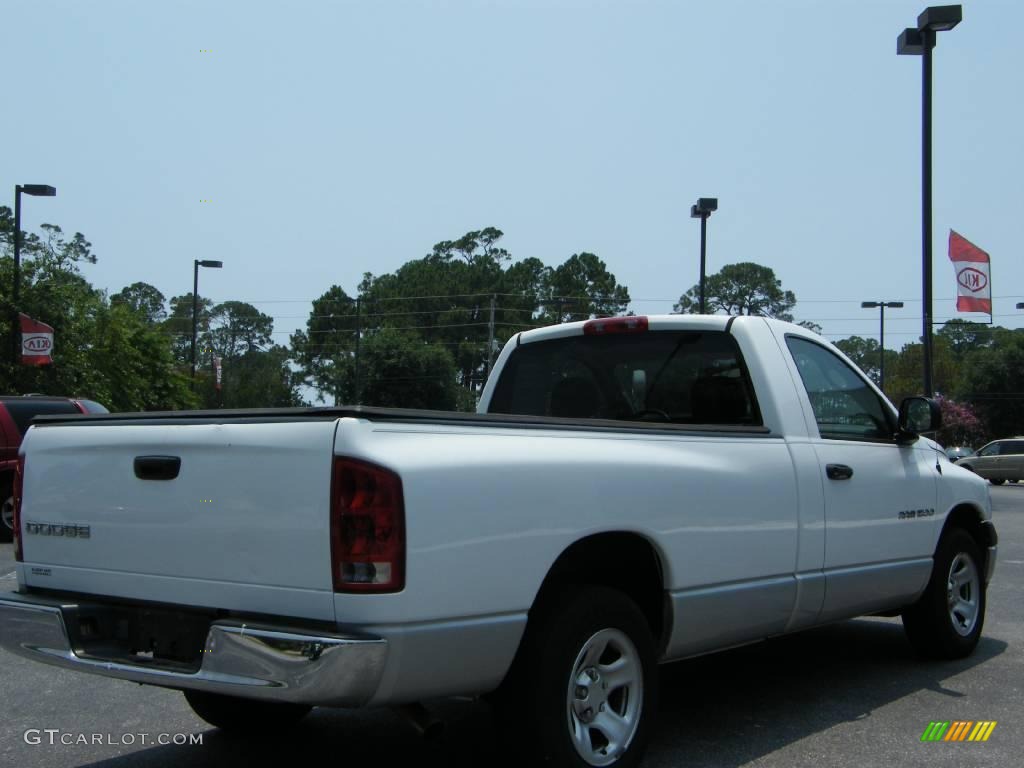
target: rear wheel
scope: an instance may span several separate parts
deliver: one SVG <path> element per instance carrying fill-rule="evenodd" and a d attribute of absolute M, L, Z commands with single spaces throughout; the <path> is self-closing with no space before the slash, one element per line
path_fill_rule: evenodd
<path fill-rule="evenodd" d="M 549 597 L 532 615 L 523 643 L 509 676 L 495 698 L 496 723 L 510 745 L 528 765 L 629 767 L 638 765 L 645 751 L 656 705 L 656 657 L 651 630 L 636 604 L 620 591 L 601 587 L 566 588 Z"/>
<path fill-rule="evenodd" d="M 1005 479 L 1001 478 L 990 478 L 989 482 L 995 485 L 1002 485 L 1005 481 Z"/>
<path fill-rule="evenodd" d="M 985 588 L 982 581 L 983 565 L 980 547 L 964 529 L 952 528 L 943 537 L 936 552 L 932 574 L 928 586 L 918 602 L 904 610 L 902 618 L 909 639 L 917 652 L 929 658 L 946 659 L 962 658 L 970 654 L 979 641 L 984 622 L 986 602 Z"/>
<path fill-rule="evenodd" d="M 263 701 L 193 690 L 182 691 L 190 706 L 199 717 L 211 725 L 230 732 L 271 735 L 277 730 L 285 729 L 299 721 L 311 710 L 310 706 L 295 704 Z"/>

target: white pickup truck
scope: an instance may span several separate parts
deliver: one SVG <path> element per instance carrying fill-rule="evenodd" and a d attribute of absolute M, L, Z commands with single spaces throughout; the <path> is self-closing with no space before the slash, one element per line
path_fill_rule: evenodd
<path fill-rule="evenodd" d="M 652 316 L 592 320 L 521 332 L 504 347 L 475 414 L 351 407 L 39 418 L 23 440 L 16 509 L 17 592 L 0 594 L 0 645 L 47 664 L 182 690 L 198 715 L 220 728 L 259 728 L 300 718 L 311 706 L 416 708 L 434 697 L 492 694 L 499 724 L 515 723 L 515 746 L 552 765 L 629 767 L 641 761 L 655 707 L 659 664 L 865 614 L 902 615 L 911 644 L 925 656 L 952 658 L 971 653 L 980 636 L 997 543 L 985 481 L 950 463 L 935 443 L 919 435 L 939 426 L 935 402 L 912 397 L 898 410 L 834 347 L 798 326 L 756 317 Z"/>

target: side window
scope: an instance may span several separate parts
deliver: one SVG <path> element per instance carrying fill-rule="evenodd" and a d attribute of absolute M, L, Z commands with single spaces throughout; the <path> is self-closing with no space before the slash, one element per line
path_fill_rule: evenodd
<path fill-rule="evenodd" d="M 863 440 L 891 440 L 895 431 L 891 416 L 877 395 L 857 372 L 831 351 L 816 343 L 796 336 L 787 336 L 787 344 L 795 361 L 814 413 L 822 437 L 830 439 Z"/>
<path fill-rule="evenodd" d="M 986 457 L 991 456 L 997 456 L 1000 452 L 1000 443 L 992 443 L 979 450 L 978 456 Z"/>
<path fill-rule="evenodd" d="M 1006 450 L 1003 452 L 1010 454 L 1020 454 L 1024 453 L 1024 441 L 1012 441 L 1007 444 Z"/>

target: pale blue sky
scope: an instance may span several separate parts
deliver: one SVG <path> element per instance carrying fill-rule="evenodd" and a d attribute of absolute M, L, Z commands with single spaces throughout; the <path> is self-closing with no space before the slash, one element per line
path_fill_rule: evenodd
<path fill-rule="evenodd" d="M 698 279 L 699 224 L 687 214 L 697 196 L 719 196 L 721 209 L 709 221 L 709 271 L 747 259 L 769 265 L 798 298 L 796 317 L 818 321 L 830 338 L 877 334 L 878 312 L 859 309 L 862 299 L 904 299 L 908 306 L 887 313 L 887 346 L 899 346 L 920 334 L 920 58 L 895 56 L 896 36 L 926 5 L 919 0 L 796 0 L 708 2 L 216 2 L 2 0 L 6 81 L 17 88 L 18 115 L 11 116 L 9 91 L 0 128 L 2 184 L 47 183 L 58 187 L 57 199 L 26 199 L 23 223 L 30 231 L 46 220 L 87 234 L 100 261 L 83 272 L 95 285 L 114 291 L 134 281 L 149 281 L 169 296 L 191 291 L 191 259 L 222 259 L 226 268 L 202 272 L 199 292 L 217 301 L 247 300 L 275 318 L 278 343 L 304 323 L 312 300 L 334 282 L 353 292 L 363 272 L 384 273 L 428 252 L 433 243 L 485 226 L 499 226 L 515 259 L 536 256 L 552 266 L 578 250 L 595 251 L 630 290 L 637 313 L 670 311 L 672 302 Z M 935 54 L 934 212 L 936 320 L 953 316 L 954 281 L 945 246 L 950 226 L 991 253 L 997 324 L 1024 326 L 1024 262 L 1021 258 L 1024 162 L 1022 127 L 1024 1 L 967 0 L 961 26 L 941 36 Z"/>

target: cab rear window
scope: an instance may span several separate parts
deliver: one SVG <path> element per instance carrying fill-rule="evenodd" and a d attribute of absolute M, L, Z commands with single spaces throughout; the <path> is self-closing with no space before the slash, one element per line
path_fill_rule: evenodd
<path fill-rule="evenodd" d="M 724 332 L 680 332 L 658 331 L 600 336 L 576 336 L 519 345 L 503 369 L 488 410 L 492 413 L 586 419 L 601 419 L 672 423 L 676 424 L 761 425 L 761 418 L 747 372 L 734 337 Z"/>

